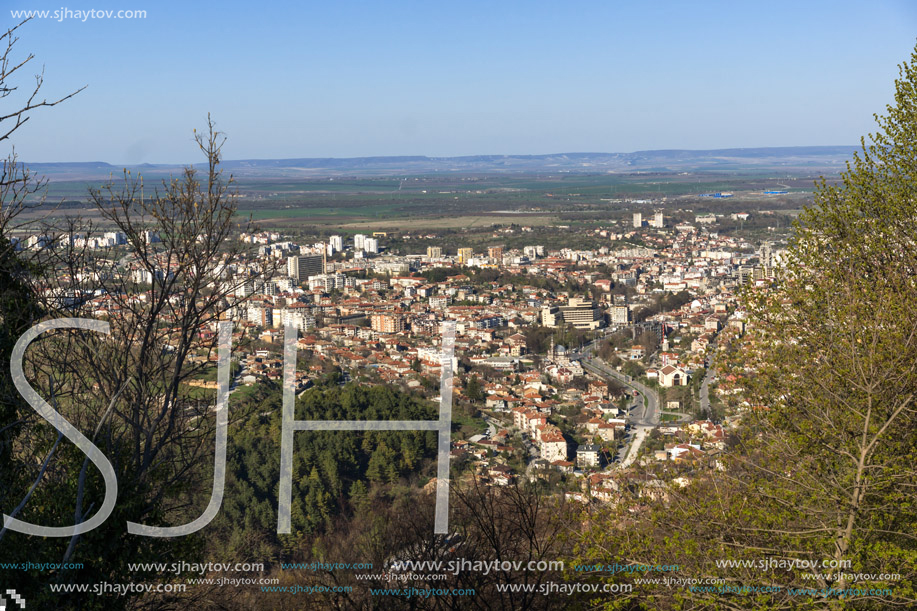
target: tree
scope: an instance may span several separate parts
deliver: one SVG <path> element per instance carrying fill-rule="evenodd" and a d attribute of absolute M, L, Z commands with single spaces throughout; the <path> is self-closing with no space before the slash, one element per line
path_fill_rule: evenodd
<path fill-rule="evenodd" d="M 469 400 L 475 403 L 482 401 L 484 398 L 484 394 L 483 389 L 477 375 L 472 374 L 466 386 L 465 393 Z"/>
<path fill-rule="evenodd" d="M 17 219 L 22 212 L 41 203 L 40 195 L 47 183 L 18 161 L 15 151 L 11 150 L 3 160 L 0 169 L 0 362 L 9 362 L 13 346 L 20 335 L 37 320 L 41 312 L 37 298 L 26 278 L 35 267 L 30 255 L 31 251 L 21 252 L 16 248 L 13 231 L 25 229 L 26 223 L 17 224 Z M 16 56 L 17 31 L 30 19 L 27 19 L 0 34 L 0 143 L 8 142 L 14 133 L 30 119 L 32 111 L 57 105 L 79 93 L 81 89 L 51 101 L 39 97 L 43 83 L 43 73 L 36 75 L 34 85 L 27 89 L 21 89 L 18 83 L 22 70 L 27 68 L 35 57 L 31 53 L 24 57 Z M 14 436 L 21 423 L 17 410 L 23 403 L 12 385 L 7 369 L 0 378 L 0 462 L 14 467 L 10 453 Z M 10 479 L 18 470 L 11 468 L 0 471 L 0 487 L 5 492 L 10 489 Z"/>
<path fill-rule="evenodd" d="M 680 565 L 682 574 L 694 578 L 722 577 L 731 586 L 776 586 L 780 591 L 769 595 L 724 597 L 713 592 L 678 591 L 697 606 L 731 608 L 909 608 L 917 604 L 917 466 L 917 242 L 913 239 L 917 212 L 917 50 L 901 68 L 894 101 L 885 117 L 876 117 L 880 129 L 847 166 L 837 187 L 820 182 L 815 205 L 801 213 L 783 265 L 770 287 L 750 288 L 743 298 L 749 329 L 732 354 L 726 372 L 735 375 L 749 407 L 721 471 L 696 472 L 690 486 L 673 487 L 629 528 L 646 534 L 638 541 L 604 518 L 588 530 L 588 556 L 638 561 L 665 560 Z M 720 568 L 715 560 L 760 560 L 766 557 L 785 562 L 803 560 L 847 569 L 791 569 L 767 572 L 754 568 Z M 887 594 L 864 593 L 847 596 L 790 595 L 786 588 L 887 589 Z M 678 600 L 666 591 L 634 589 L 634 597 L 654 595 L 654 607 L 674 606 Z M 875 576 L 853 580 L 852 573 L 867 573 Z M 805 580 L 803 573 L 824 573 Z"/>
<path fill-rule="evenodd" d="M 654 332 L 648 330 L 643 332 L 639 337 L 638 340 L 639 345 L 643 347 L 648 358 L 659 346 L 659 340 L 657 336 Z"/>
<path fill-rule="evenodd" d="M 15 150 L 11 148 L 2 160 L 0 170 L 0 363 L 6 364 L 0 376 L 0 501 L 6 514 L 16 517 L 28 504 L 33 492 L 45 479 L 61 437 L 47 444 L 34 443 L 29 433 L 38 418 L 15 389 L 9 367 L 14 346 L 19 337 L 44 315 L 36 287 L 29 280 L 30 276 L 40 270 L 35 250 L 21 250 L 14 232 L 27 230 L 31 223 L 19 221 L 21 213 L 44 203 L 43 193 L 46 182 L 32 172 L 18 160 Z M 36 74 L 32 87 L 22 87 L 19 80 L 34 58 L 33 54 L 17 55 L 18 32 L 28 19 L 0 33 L 0 142 L 9 142 L 16 131 L 30 120 L 32 111 L 57 105 L 79 93 L 82 89 L 52 100 L 39 97 L 44 83 L 42 73 Z M 1 571 L 0 579 L 37 604 L 35 583 L 20 571 Z M 5 528 L 0 528 L 0 539 L 6 547 L 3 552 L 9 557 L 10 541 Z M 34 505 L 28 509 L 33 515 L 50 516 L 54 510 L 35 509 Z M 53 392 L 49 399 L 54 402 Z"/>
<path fill-rule="evenodd" d="M 123 181 L 89 191 L 98 215 L 123 236 L 128 244 L 107 249 L 88 249 L 89 240 L 101 232 L 94 223 L 69 217 L 41 229 L 54 245 L 37 251 L 35 271 L 25 276 L 34 294 L 41 296 L 41 313 L 50 317 L 104 318 L 110 325 L 110 335 L 81 331 L 41 334 L 27 349 L 25 369 L 30 383 L 42 397 L 53 397 L 57 410 L 96 444 L 112 462 L 119 485 L 116 507 L 106 522 L 94 530 L 63 541 L 52 539 L 26 548 L 20 534 L 7 535 L 10 544 L 29 550 L 29 561 L 69 562 L 91 557 L 105 557 L 107 562 L 87 563 L 78 574 L 62 572 L 42 579 L 93 581 L 126 579 L 130 562 L 196 545 L 196 537 L 151 540 L 125 533 L 127 522 L 156 526 L 184 525 L 200 515 L 211 491 L 215 419 L 211 397 L 202 398 L 186 383 L 210 365 L 188 357 L 215 353 L 217 323 L 239 312 L 244 284 L 269 277 L 274 271 L 249 262 L 249 247 L 233 237 L 250 228 L 250 221 L 240 223 L 229 190 L 233 178 L 225 179 L 219 169 L 222 137 L 210 122 L 207 131 L 195 137 L 207 164 L 203 174 L 192 167 L 144 195 L 142 178 L 125 173 Z M 26 410 L 18 444 L 54 455 L 51 468 L 23 510 L 23 519 L 36 524 L 80 524 L 97 512 L 105 485 L 84 454 L 67 444 L 56 445 L 57 432 Z M 74 595 L 72 605 L 96 604 Z M 12 490 L 22 497 L 22 485 Z"/>
<path fill-rule="evenodd" d="M 434 496 L 418 491 L 406 491 L 391 498 L 376 498 L 376 503 L 332 535 L 326 535 L 313 549 L 320 548 L 315 560 L 358 563 L 369 562 L 384 569 L 364 573 L 359 581 L 351 571 L 311 571 L 296 575 L 296 583 L 326 586 L 316 609 L 377 609 L 458 610 L 471 609 L 507 610 L 523 609 L 544 610 L 576 608 L 570 605 L 577 597 L 543 595 L 540 590 L 546 584 L 561 581 L 563 576 L 558 566 L 549 564 L 569 551 L 570 540 L 566 535 L 574 517 L 570 504 L 545 491 L 544 485 L 514 484 L 503 487 L 485 485 L 473 476 L 453 484 L 450 513 L 450 536 L 433 534 Z M 398 588 L 404 572 L 388 571 L 392 562 L 405 559 L 424 562 L 454 563 L 456 569 L 439 571 L 437 575 L 415 570 L 408 584 L 420 591 L 432 591 L 403 600 L 371 593 L 370 588 Z M 251 603 L 256 607 L 283 608 L 283 599 L 272 600 L 270 594 L 257 592 L 258 598 Z M 460 567 L 486 562 L 491 566 L 490 570 L 469 570 Z M 474 589 L 474 596 L 448 593 L 453 589 Z M 332 591 L 331 586 L 352 586 Z M 543 570 L 535 570 L 541 561 Z M 288 572 L 280 579 L 290 579 Z"/>

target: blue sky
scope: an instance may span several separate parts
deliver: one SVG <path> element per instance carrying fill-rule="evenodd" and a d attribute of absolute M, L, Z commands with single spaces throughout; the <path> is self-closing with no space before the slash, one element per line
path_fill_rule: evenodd
<path fill-rule="evenodd" d="M 26 161 L 106 161 L 112 163 L 164 163 L 197 161 L 191 131 L 204 125 L 208 111 L 228 137 L 226 158 L 342 157 L 388 155 L 536 154 L 558 152 L 624 152 L 653 149 L 853 144 L 876 127 L 872 117 L 890 103 L 898 64 L 909 58 L 917 41 L 917 6 L 911 2 L 726 2 L 516 1 L 408 2 L 396 1 L 276 2 L 137 0 L 4 0 L 3 27 L 15 23 L 8 10 L 147 10 L 146 19 L 35 19 L 20 30 L 19 53 L 34 52 L 34 72 L 44 65 L 47 97 L 88 85 L 86 90 L 60 106 L 37 113 L 12 139 L 18 153 Z"/>

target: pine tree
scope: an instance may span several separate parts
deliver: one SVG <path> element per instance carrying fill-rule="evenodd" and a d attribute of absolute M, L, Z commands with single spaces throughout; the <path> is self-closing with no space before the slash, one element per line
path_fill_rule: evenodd
<path fill-rule="evenodd" d="M 366 508 L 368 502 L 368 491 L 365 483 L 361 480 L 356 480 L 350 487 L 349 493 L 351 502 L 358 513 Z"/>
<path fill-rule="evenodd" d="M 483 400 L 483 390 L 481 384 L 476 375 L 472 375 L 466 386 L 465 393 L 469 400 L 476 403 Z"/>

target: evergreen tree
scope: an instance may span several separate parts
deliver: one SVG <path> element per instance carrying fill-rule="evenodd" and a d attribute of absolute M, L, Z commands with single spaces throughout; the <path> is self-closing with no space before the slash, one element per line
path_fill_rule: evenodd
<path fill-rule="evenodd" d="M 465 393 L 469 400 L 476 403 L 482 401 L 484 398 L 484 393 L 481 384 L 476 375 L 472 375 L 466 386 Z"/>

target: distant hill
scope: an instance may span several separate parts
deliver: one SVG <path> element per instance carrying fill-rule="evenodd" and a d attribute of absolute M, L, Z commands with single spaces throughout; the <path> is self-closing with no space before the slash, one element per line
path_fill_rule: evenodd
<path fill-rule="evenodd" d="M 240 178 L 318 178 L 328 176 L 391 176 L 441 173 L 460 174 L 551 173 L 712 172 L 786 170 L 817 170 L 835 172 L 844 169 L 844 163 L 850 159 L 859 146 L 815 146 L 801 147 L 745 148 L 708 150 L 656 150 L 627 153 L 567 153 L 536 155 L 480 155 L 456 157 L 396 156 L 388 157 L 322 158 L 225 160 L 222 167 Z M 26 164 L 34 171 L 52 181 L 104 180 L 110 175 L 120 176 L 125 167 L 102 162 Z M 125 168 L 151 178 L 177 173 L 182 169 L 180 164 L 142 164 Z"/>

